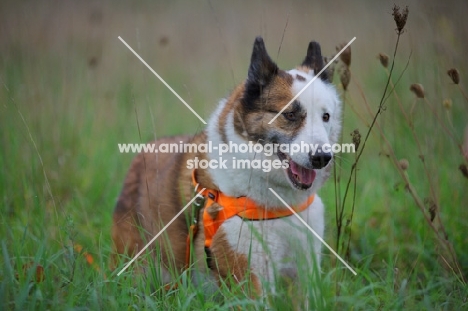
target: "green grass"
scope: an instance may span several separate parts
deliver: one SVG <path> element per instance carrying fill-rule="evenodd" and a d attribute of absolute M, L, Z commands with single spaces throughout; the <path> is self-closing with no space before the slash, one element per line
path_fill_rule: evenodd
<path fill-rule="evenodd" d="M 272 55 L 276 55 L 288 9 L 292 12 L 279 59 L 280 67 L 287 68 L 301 61 L 311 34 L 297 21 L 314 10 L 304 2 L 298 1 L 291 7 L 276 3 L 278 10 L 269 12 L 264 6 L 234 7 L 243 12 L 246 23 L 239 26 L 229 7 L 213 4 L 213 10 L 205 3 L 191 8 L 196 19 L 188 26 L 179 22 L 189 10 L 182 1 L 169 5 L 142 3 L 131 12 L 124 3 L 112 7 L 107 1 L 93 7 L 84 5 L 51 7 L 25 2 L 21 5 L 2 4 L 0 28 L 8 30 L 2 39 L 0 65 L 0 310 L 95 310 L 99 309 L 156 310 L 179 310 L 264 309 L 265 302 L 248 298 L 241 288 L 222 288 L 213 295 L 205 295 L 203 289 L 187 281 L 185 275 L 175 277 L 179 287 L 168 291 L 154 286 L 158 264 L 153 262 L 150 277 L 133 276 L 133 267 L 120 277 L 108 269 L 111 250 L 110 232 L 112 212 L 132 155 L 118 153 L 117 143 L 148 141 L 156 137 L 201 131 L 203 125 L 116 39 L 119 34 L 143 56 L 206 120 L 220 98 L 228 93 L 245 76 L 253 37 L 268 30 L 267 43 Z M 467 305 L 468 288 L 442 263 L 440 245 L 408 192 L 397 170 L 386 155 L 388 151 L 374 129 L 357 170 L 357 192 L 352 225 L 345 228 L 345 241 L 351 232 L 350 252 L 345 258 L 359 274 L 355 277 L 324 249 L 321 280 L 313 279 L 313 273 L 301 275 L 298 288 L 283 287 L 273 298 L 273 309 L 286 310 L 308 295 L 311 310 L 460 310 Z M 414 112 L 414 124 L 430 174 L 426 174 L 408 124 L 403 119 L 396 97 L 392 94 L 379 121 L 398 159 L 406 158 L 410 164 L 406 174 L 422 200 L 430 196 L 430 182 L 435 189 L 440 217 L 455 251 L 464 275 L 468 275 L 467 231 L 468 225 L 468 181 L 457 168 L 464 161 L 455 143 L 444 132 L 424 101 L 417 100 Z M 403 35 L 393 82 L 404 69 L 410 49 L 414 51 L 408 67 L 395 89 L 406 111 L 410 111 L 415 99 L 408 86 L 413 83 L 423 83 L 428 100 L 460 141 L 468 117 L 467 101 L 446 75 L 446 70 L 455 65 L 462 74 L 461 87 L 466 89 L 466 48 L 457 42 L 458 24 L 443 15 L 435 17 L 416 5 L 410 9 L 409 31 Z M 323 17 L 304 22 L 320 34 L 321 25 L 337 14 L 345 19 L 342 23 L 360 34 L 353 48 L 352 79 L 346 98 L 343 138 L 350 142 L 349 132 L 358 127 L 363 135 L 371 118 L 367 112 L 356 81 L 361 87 L 374 114 L 388 76 L 375 58 L 378 51 L 390 54 L 395 38 L 391 16 L 375 8 L 363 4 L 333 8 L 334 13 L 320 6 Z M 335 193 L 332 179 L 320 193 L 327 207 L 326 241 L 336 249 Z M 325 52 L 349 34 L 336 28 L 338 38 L 318 37 Z M 354 158 L 344 154 L 341 165 L 342 173 L 341 194 Z M 93 256 L 99 270 L 90 266 L 83 255 L 73 249 L 77 243 Z M 434 22 L 435 33 L 418 29 L 418 23 L 423 17 Z M 345 18 L 350 12 L 369 12 L 364 21 Z M 36 265 L 43 265 L 45 279 L 36 283 Z M 441 106 L 444 98 L 451 98 L 454 106 L 448 112 Z M 161 35 L 169 35 L 168 47 L 158 44 Z M 344 222 L 349 218 L 352 199 L 348 198 Z M 102 22 L 91 22 L 95 12 L 102 12 Z M 250 11 L 263 15 L 263 25 L 252 15 Z M 352 112 L 350 104 L 365 118 L 364 122 Z M 377 36 L 369 29 L 368 24 L 376 25 Z M 230 31 L 231 27 L 242 27 L 238 34 Z M 90 65 L 91 57 L 97 57 L 97 65 Z"/>

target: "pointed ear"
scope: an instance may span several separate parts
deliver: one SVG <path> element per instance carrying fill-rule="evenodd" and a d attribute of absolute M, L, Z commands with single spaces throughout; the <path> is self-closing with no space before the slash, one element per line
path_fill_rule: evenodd
<path fill-rule="evenodd" d="M 323 57 L 322 57 L 320 44 L 314 41 L 311 41 L 308 47 L 307 54 L 301 66 L 305 66 L 313 70 L 314 70 L 314 74 L 317 74 L 323 69 L 324 65 Z M 321 80 L 328 82 L 330 82 L 327 70 L 325 70 L 320 76 Z"/>
<path fill-rule="evenodd" d="M 258 88 L 265 87 L 272 79 L 278 72 L 278 68 L 276 64 L 272 61 L 267 52 L 262 37 L 257 37 L 255 40 L 252 53 L 250 67 L 249 67 L 247 83 Z"/>

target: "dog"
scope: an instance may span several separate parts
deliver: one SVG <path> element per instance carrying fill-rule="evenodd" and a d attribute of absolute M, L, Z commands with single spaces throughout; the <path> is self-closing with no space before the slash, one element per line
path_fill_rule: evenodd
<path fill-rule="evenodd" d="M 294 144 L 314 144 L 320 147 L 314 151 L 289 152 L 277 147 L 271 154 L 233 149 L 225 151 L 222 156 L 227 163 L 224 167 L 198 167 L 194 164 L 217 160 L 220 154 L 217 150 L 165 153 L 141 153 L 135 157 L 128 172 L 113 215 L 112 236 L 116 258 L 120 253 L 132 258 L 196 196 L 196 200 L 172 223 L 150 248 L 159 250 L 153 258 L 158 259 L 163 273 L 163 283 L 171 280 L 171 271 L 182 271 L 189 265 L 205 272 L 218 282 L 230 279 L 237 283 L 246 282 L 259 295 L 265 294 L 265 282 L 274 282 L 277 276 L 295 280 L 304 268 L 319 270 L 322 244 L 301 222 L 284 203 L 290 206 L 321 237 L 324 232 L 324 206 L 317 192 L 330 175 L 334 154 L 320 149 L 323 145 L 337 143 L 341 129 L 341 103 L 337 92 L 330 81 L 330 73 L 324 70 L 287 108 L 283 109 L 325 66 L 319 43 L 310 42 L 305 59 L 298 67 L 291 70 L 280 70 L 268 55 L 263 39 L 258 36 L 254 43 L 247 79 L 234 89 L 228 97 L 222 100 L 210 118 L 205 130 L 193 136 L 179 136 L 159 139 L 153 142 L 156 149 L 168 144 L 259 145 L 290 146 Z M 235 161 L 254 161 L 274 163 L 270 170 L 237 165 Z M 298 260 L 299 255 L 306 258 L 301 265 Z"/>

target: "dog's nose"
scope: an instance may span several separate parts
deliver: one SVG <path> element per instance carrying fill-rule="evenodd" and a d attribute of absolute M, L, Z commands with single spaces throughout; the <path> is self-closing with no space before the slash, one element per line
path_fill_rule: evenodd
<path fill-rule="evenodd" d="M 314 169 L 321 169 L 327 165 L 330 161 L 332 159 L 332 155 L 333 154 L 320 151 L 316 151 L 315 154 L 310 153 L 310 158 L 312 165 Z"/>

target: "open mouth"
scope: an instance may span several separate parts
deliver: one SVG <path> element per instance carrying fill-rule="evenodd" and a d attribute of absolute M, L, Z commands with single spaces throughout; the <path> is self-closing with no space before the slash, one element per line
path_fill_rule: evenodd
<path fill-rule="evenodd" d="M 281 161 L 286 160 L 290 163 L 286 171 L 287 175 L 290 181 L 297 189 L 304 190 L 309 189 L 312 185 L 314 181 L 316 176 L 316 170 L 306 168 L 298 164 L 291 159 L 289 155 L 278 151 L 278 156 Z"/>

